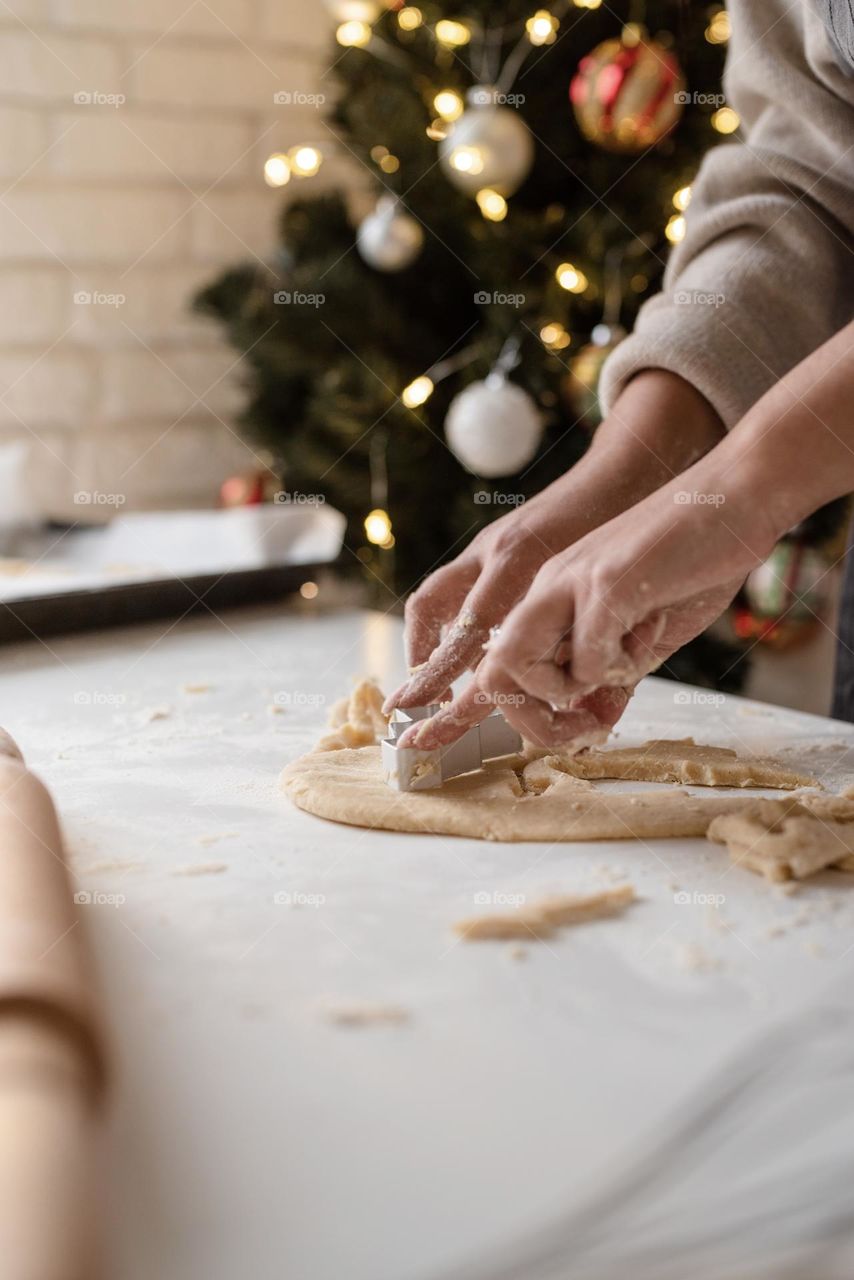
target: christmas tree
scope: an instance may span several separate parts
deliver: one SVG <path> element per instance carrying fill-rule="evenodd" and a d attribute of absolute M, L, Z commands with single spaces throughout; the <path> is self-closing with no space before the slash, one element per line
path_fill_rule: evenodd
<path fill-rule="evenodd" d="M 579 460 L 598 421 L 597 376 L 605 355 L 632 324 L 638 306 L 658 288 L 669 244 L 682 237 L 691 182 L 705 150 L 739 125 L 719 89 L 729 22 L 721 6 L 662 0 L 602 4 L 600 0 L 559 0 L 536 11 L 522 0 L 461 0 L 457 5 L 328 1 L 338 28 L 331 73 L 337 84 L 326 143 L 315 147 L 290 138 L 266 163 L 267 182 L 289 186 L 281 221 L 281 249 L 266 271 L 255 263 L 230 269 L 199 296 L 196 306 L 221 320 L 250 373 L 244 431 L 270 451 L 286 491 L 321 495 L 348 516 L 347 554 L 401 599 L 434 567 L 456 555 L 482 525 L 543 487 Z M 331 150 L 351 155 L 370 176 L 374 206 L 364 214 L 345 193 L 312 193 L 310 180 Z M 708 680 L 731 663 L 708 637 L 696 649 L 702 673 L 685 654 L 675 668 L 683 678 Z"/>

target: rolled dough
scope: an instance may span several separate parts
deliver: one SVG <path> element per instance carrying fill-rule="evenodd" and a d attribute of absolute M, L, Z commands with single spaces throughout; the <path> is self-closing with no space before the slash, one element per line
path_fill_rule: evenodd
<path fill-rule="evenodd" d="M 476 916 L 456 923 L 454 929 L 465 941 L 504 940 L 515 938 L 541 939 L 549 936 L 559 928 L 606 918 L 618 914 L 637 899 L 632 884 L 625 884 L 589 896 L 568 895 L 551 897 L 523 907 L 512 914 L 508 913 Z"/>
<path fill-rule="evenodd" d="M 539 752 L 489 761 L 482 770 L 452 779 L 437 790 L 398 793 L 384 782 L 377 740 L 385 733 L 387 721 L 381 710 L 384 695 L 373 681 L 361 681 L 346 704 L 336 704 L 332 714 L 334 728 L 313 751 L 285 768 L 281 783 L 294 804 L 311 814 L 359 827 L 503 841 L 568 841 L 693 836 L 704 836 L 712 820 L 721 815 L 739 813 L 754 802 L 746 798 L 714 795 L 698 797 L 679 790 L 619 794 L 597 790 L 588 778 L 630 778 L 654 781 L 685 780 L 711 786 L 746 786 L 791 787 L 807 781 L 771 761 L 742 761 L 728 749 L 697 746 L 693 741 L 648 743 L 644 747 L 563 757 Z"/>
<path fill-rule="evenodd" d="M 703 836 L 714 816 L 737 812 L 751 803 L 746 797 L 714 796 L 695 797 L 677 790 L 659 793 L 618 794 L 601 792 L 566 773 L 550 761 L 534 761 L 536 782 L 531 791 L 525 790 L 525 776 L 532 763 L 519 756 L 488 762 L 483 770 L 449 780 L 440 790 L 405 793 L 394 791 L 383 780 L 378 745 L 310 753 L 285 768 L 281 783 L 292 801 L 303 810 L 331 820 L 367 828 L 458 836 L 499 841 L 564 841 L 691 836 Z M 544 780 L 544 770 L 551 769 L 551 780 Z"/>

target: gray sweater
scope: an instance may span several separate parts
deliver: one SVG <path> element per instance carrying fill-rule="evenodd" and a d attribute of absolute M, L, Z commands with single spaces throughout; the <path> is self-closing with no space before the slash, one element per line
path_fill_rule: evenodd
<path fill-rule="evenodd" d="M 680 374 L 706 396 L 730 428 L 771 385 L 846 324 L 854 313 L 854 27 L 848 0 L 730 0 L 732 31 L 724 83 L 727 100 L 741 116 L 741 140 L 713 148 L 702 162 L 687 214 L 687 235 L 670 256 L 661 293 L 643 305 L 634 331 L 609 358 L 602 373 L 602 399 L 609 408 L 626 382 L 642 369 L 661 368 Z"/>

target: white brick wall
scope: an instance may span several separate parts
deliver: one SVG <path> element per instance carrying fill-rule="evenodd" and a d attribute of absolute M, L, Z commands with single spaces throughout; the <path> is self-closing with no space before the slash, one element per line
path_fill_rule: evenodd
<path fill-rule="evenodd" d="M 214 326 L 188 312 L 189 299 L 222 265 L 270 252 L 282 199 L 311 187 L 293 182 L 287 194 L 269 190 L 262 181 L 263 160 L 271 151 L 329 137 L 312 108 L 274 106 L 276 91 L 329 91 L 320 81 L 328 60 L 331 20 L 321 0 L 19 0 L 0 8 L 0 416 L 0 440 L 29 440 L 38 460 L 40 496 L 56 519 L 80 516 L 73 493 L 87 489 L 126 494 L 128 507 L 211 503 L 225 474 L 255 460 L 237 436 L 235 421 L 242 402 L 237 354 L 222 342 Z M 317 185 L 348 174 L 338 161 L 324 169 Z"/>

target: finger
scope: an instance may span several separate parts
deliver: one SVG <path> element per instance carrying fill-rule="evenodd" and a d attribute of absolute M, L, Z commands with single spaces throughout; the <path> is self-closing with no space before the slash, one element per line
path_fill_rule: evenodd
<path fill-rule="evenodd" d="M 443 627 L 455 617 L 477 577 L 478 565 L 455 562 L 431 575 L 407 600 L 405 609 L 407 661 L 411 673 L 425 664 L 441 641 Z M 382 709 L 388 715 L 400 702 L 411 681 L 411 676 L 393 693 L 386 698 Z"/>
<path fill-rule="evenodd" d="M 410 667 L 416 667 L 427 661 L 441 639 L 441 628 L 457 615 L 468 593 L 477 580 L 478 565 L 455 562 L 435 572 L 408 598 L 406 605 L 406 630 L 408 663 Z"/>
<path fill-rule="evenodd" d="M 467 731 L 487 717 L 493 709 L 492 700 L 472 682 L 463 693 L 428 720 L 422 721 L 405 732 L 398 741 L 398 747 L 417 747 L 424 750 L 431 750 L 454 743 Z"/>
<path fill-rule="evenodd" d="M 484 572 L 466 597 L 458 614 L 445 635 L 421 670 L 417 671 L 395 696 L 394 706 L 407 707 L 428 705 L 437 701 L 440 694 L 471 666 L 477 666 L 481 661 L 492 627 L 501 622 L 508 607 L 507 585 L 500 574 Z"/>
<path fill-rule="evenodd" d="M 605 740 L 613 726 L 624 712 L 631 696 L 631 690 L 627 688 L 596 689 L 578 699 L 567 710 L 556 710 L 547 704 L 527 696 L 524 701 L 507 706 L 505 713 L 507 719 L 528 741 L 539 747 L 567 750 L 580 750 L 585 747 Z"/>
<path fill-rule="evenodd" d="M 572 600 L 561 593 L 535 586 L 526 598 L 512 610 L 503 624 L 500 636 L 490 643 L 479 674 L 480 686 L 490 693 L 505 693 L 515 688 L 555 707 L 565 707 L 579 691 L 579 684 L 573 680 L 570 671 L 555 662 L 556 655 L 566 647 L 566 635 L 572 623 Z"/>

